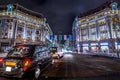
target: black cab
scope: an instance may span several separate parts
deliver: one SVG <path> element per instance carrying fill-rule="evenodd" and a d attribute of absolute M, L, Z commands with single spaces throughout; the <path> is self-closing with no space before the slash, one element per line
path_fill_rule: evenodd
<path fill-rule="evenodd" d="M 38 78 L 41 72 L 44 68 L 50 64 L 52 64 L 53 60 L 51 54 L 50 54 L 48 49 L 45 45 L 31 44 L 22 44 L 20 45 L 14 46 L 14 47 L 9 50 L 11 51 L 9 51 L 7 56 L 4 58 L 0 58 L 0 72 L 1 76 L 15 77 L 20 78 L 24 77 L 29 75 L 35 78 Z"/>

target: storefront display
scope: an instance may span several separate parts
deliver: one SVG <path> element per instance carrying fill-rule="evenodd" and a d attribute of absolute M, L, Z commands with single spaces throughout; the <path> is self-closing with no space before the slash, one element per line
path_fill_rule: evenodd
<path fill-rule="evenodd" d="M 91 49 L 93 52 L 97 52 L 98 50 L 98 43 L 91 43 Z"/>
<path fill-rule="evenodd" d="M 102 52 L 107 53 L 109 52 L 108 42 L 104 42 L 106 43 L 100 43 L 101 49 Z"/>
<path fill-rule="evenodd" d="M 85 52 L 89 50 L 89 45 L 87 44 L 83 44 L 83 52 Z"/>

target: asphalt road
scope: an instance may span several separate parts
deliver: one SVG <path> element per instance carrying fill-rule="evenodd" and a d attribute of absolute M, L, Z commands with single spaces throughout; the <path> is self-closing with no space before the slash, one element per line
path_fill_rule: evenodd
<path fill-rule="evenodd" d="M 120 80 L 120 60 L 118 59 L 111 58 L 105 57 L 95 56 L 75 54 L 65 54 L 63 58 L 59 59 L 55 59 L 54 62 L 54 64 L 50 66 L 45 70 L 41 74 L 40 78 L 37 80 Z M 0 78 L 0 80 L 18 80 L 16 79 L 12 79 Z"/>

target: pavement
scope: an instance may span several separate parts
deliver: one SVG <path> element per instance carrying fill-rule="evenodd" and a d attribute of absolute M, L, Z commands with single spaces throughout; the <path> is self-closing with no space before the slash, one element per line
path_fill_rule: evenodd
<path fill-rule="evenodd" d="M 102 52 L 82 52 L 78 54 L 84 54 L 93 55 L 106 57 L 111 57 L 118 58 L 117 53 L 112 53 L 104 52 L 106 53 Z M 118 55 L 120 56 L 120 54 Z M 120 58 L 120 57 L 119 57 L 119 58 Z"/>

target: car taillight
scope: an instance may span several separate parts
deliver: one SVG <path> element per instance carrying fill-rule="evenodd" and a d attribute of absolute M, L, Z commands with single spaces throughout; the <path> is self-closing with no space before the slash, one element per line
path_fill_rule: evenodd
<path fill-rule="evenodd" d="M 4 58 L 0 58 L 0 62 L 1 64 L 4 60 Z"/>
<path fill-rule="evenodd" d="M 27 58 L 23 61 L 23 67 L 24 71 L 26 71 L 30 65 L 31 63 L 31 59 Z"/>

